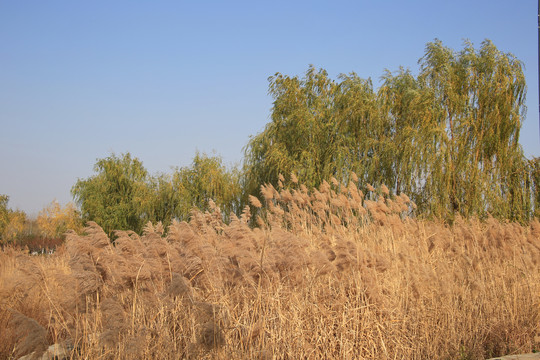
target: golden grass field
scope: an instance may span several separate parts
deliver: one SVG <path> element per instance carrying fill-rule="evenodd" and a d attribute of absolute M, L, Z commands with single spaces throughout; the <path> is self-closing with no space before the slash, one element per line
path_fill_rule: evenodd
<path fill-rule="evenodd" d="M 433 220 L 421 220 L 407 216 L 413 205 L 406 196 L 389 196 L 386 187 L 366 189 L 366 197 L 353 182 L 345 187 L 335 181 L 311 192 L 297 183 L 287 189 L 263 186 L 264 206 L 254 197 L 242 216 L 224 224 L 218 207 L 211 213 L 194 212 L 190 222 L 175 223 L 168 229 L 150 223 L 142 236 L 128 231 L 117 231 L 113 245 L 98 224 L 89 223 L 83 234 L 68 233 L 65 242 L 52 256 L 34 256 L 11 248 L 0 252 L 0 359 L 10 359 L 29 354 L 40 355 L 51 344 L 64 344 L 70 351 L 71 358 L 104 359 L 482 359 L 506 354 L 530 352 L 540 347 L 540 223 L 538 219 L 526 226 L 489 219 L 485 221 L 457 219 L 452 226 Z"/>

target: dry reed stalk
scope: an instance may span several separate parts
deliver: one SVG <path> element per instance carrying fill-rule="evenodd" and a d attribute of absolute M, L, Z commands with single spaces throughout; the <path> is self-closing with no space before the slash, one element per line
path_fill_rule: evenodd
<path fill-rule="evenodd" d="M 33 358 L 40 358 L 48 347 L 47 334 L 46 329 L 34 320 L 14 310 L 10 310 L 11 316 L 10 326 L 13 327 L 15 335 L 18 339 L 15 349 L 15 356 L 20 357 L 24 355 L 33 354 Z"/>

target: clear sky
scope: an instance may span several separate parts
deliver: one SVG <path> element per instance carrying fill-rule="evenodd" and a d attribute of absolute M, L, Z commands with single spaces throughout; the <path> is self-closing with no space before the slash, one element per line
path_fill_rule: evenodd
<path fill-rule="evenodd" d="M 278 72 L 288 75 L 302 75 L 310 64 L 326 69 L 332 77 L 353 71 L 363 78 L 371 77 L 377 86 L 385 68 L 395 72 L 401 65 L 418 73 L 417 61 L 424 53 L 426 43 L 438 38 L 447 46 L 460 51 L 464 39 L 470 39 L 477 48 L 487 37 L 502 51 L 512 53 L 524 63 L 528 87 L 528 114 L 520 134 L 526 156 L 540 156 L 538 117 L 538 53 L 537 2 L 532 0 L 376 1 L 280 1 L 134 1 L 0 0 L 0 194 L 10 195 L 9 207 L 35 215 L 55 198 L 63 204 L 71 200 L 70 190 L 78 178 L 91 177 L 96 159 L 128 151 L 141 160 L 150 173 L 170 172 L 172 167 L 189 165 L 196 151 L 220 154 L 227 164 L 241 163 L 242 151 L 250 136 L 262 131 L 269 118 L 272 100 L 268 93 L 268 77 Z"/>

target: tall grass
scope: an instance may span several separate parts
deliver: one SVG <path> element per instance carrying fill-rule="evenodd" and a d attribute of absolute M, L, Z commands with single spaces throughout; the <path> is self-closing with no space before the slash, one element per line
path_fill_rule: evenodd
<path fill-rule="evenodd" d="M 50 256 L 33 256 L 21 251 L 7 249 L 0 253 L 0 350 L 0 358 L 6 359 L 29 354 L 41 354 L 49 344 L 59 343 L 71 350 L 73 358 L 112 359 L 154 358 L 161 359 L 198 358 L 263 359 L 479 359 L 511 353 L 528 352 L 539 347 L 540 315 L 540 223 L 536 220 L 527 227 L 490 219 L 485 222 L 457 220 L 451 227 L 440 222 L 419 220 L 407 216 L 414 205 L 405 195 L 391 196 L 386 188 L 365 187 L 365 195 L 354 182 L 344 186 L 333 179 L 312 192 L 297 183 L 285 188 L 262 187 L 263 203 L 253 197 L 241 216 L 226 224 L 218 207 L 211 206 L 212 212 L 194 212 L 190 222 L 175 222 L 166 230 L 159 224 L 147 224 L 142 237 L 133 232 L 117 231 L 114 244 L 97 224 L 90 222 L 82 235 L 68 233 L 65 244 Z"/>

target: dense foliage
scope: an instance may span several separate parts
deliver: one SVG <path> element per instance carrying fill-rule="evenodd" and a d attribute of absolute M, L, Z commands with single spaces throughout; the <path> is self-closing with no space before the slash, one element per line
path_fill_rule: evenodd
<path fill-rule="evenodd" d="M 128 153 L 120 157 L 113 154 L 107 158 L 98 160 L 94 168 L 97 174 L 87 179 L 77 181 L 72 190 L 72 194 L 81 208 L 83 219 L 96 221 L 102 225 L 105 230 L 109 232 L 115 229 L 123 230 L 132 229 L 136 231 L 141 231 L 145 221 L 144 207 L 148 199 L 148 189 L 146 185 L 148 180 L 148 173 L 139 160 Z"/>
<path fill-rule="evenodd" d="M 19 210 L 15 210 L 8 208 L 9 196 L 5 195 L 0 195 L 0 245 L 3 245 L 7 243 L 11 242 L 18 236 L 23 233 L 27 220 L 27 216 L 24 212 Z"/>
<path fill-rule="evenodd" d="M 9 197 L 6 195 L 0 195 L 0 234 L 2 233 L 5 228 L 9 223 L 9 211 L 7 206 L 8 206 Z"/>
<path fill-rule="evenodd" d="M 36 222 L 40 231 L 40 235 L 47 238 L 60 238 L 69 230 L 79 231 L 82 230 L 82 224 L 80 215 L 75 205 L 71 202 L 62 207 L 59 202 L 55 200 L 39 212 Z"/>
<path fill-rule="evenodd" d="M 133 230 L 139 232 L 148 221 L 160 221 L 167 227 L 173 219 L 187 220 L 193 207 L 203 210 L 209 209 L 209 201 L 213 200 L 216 204 L 229 213 L 237 210 L 240 196 L 239 174 L 233 170 L 228 170 L 222 163 L 221 158 L 198 154 L 194 158 L 191 166 L 178 168 L 171 174 L 160 174 L 156 176 L 150 176 L 140 160 L 127 153 L 120 156 L 112 155 L 104 159 L 98 159 L 95 168 L 97 174 L 87 179 L 79 179 L 71 191 L 81 208 L 83 219 L 98 222 L 109 235 L 114 230 Z"/>
<path fill-rule="evenodd" d="M 270 78 L 270 92 L 274 99 L 271 121 L 261 133 L 252 138 L 246 148 L 246 171 L 253 193 L 259 184 L 268 182 L 277 185 L 279 174 L 294 173 L 309 186 L 317 186 L 325 179 L 332 176 L 344 181 L 352 169 L 364 183 L 386 184 L 394 194 L 408 193 L 418 205 L 420 214 L 451 219 L 457 213 L 466 216 L 485 216 L 489 213 L 496 217 L 524 221 L 531 217 L 538 206 L 538 182 L 534 175 L 536 160 L 527 161 L 518 142 L 521 125 L 524 118 L 526 86 L 521 62 L 512 55 L 502 53 L 487 39 L 477 51 L 469 42 L 459 53 L 449 49 L 438 40 L 427 44 L 425 55 L 419 60 L 420 70 L 416 77 L 408 70 L 401 69 L 395 74 L 387 71 L 378 90 L 374 91 L 371 79 L 363 79 L 354 73 L 339 76 L 339 81 L 331 80 L 326 71 L 310 67 L 303 78 L 277 74 Z"/>
<path fill-rule="evenodd" d="M 221 158 L 217 156 L 209 156 L 197 153 L 193 159 L 191 166 L 176 168 L 172 174 L 161 174 L 150 179 L 148 186 L 150 190 L 150 200 L 147 207 L 148 219 L 152 221 L 160 221 L 168 227 L 173 219 L 182 220 L 188 220 L 191 212 L 194 208 L 204 211 L 209 209 L 211 200 L 224 211 L 225 216 L 237 212 L 240 206 L 241 196 L 240 173 L 235 169 L 228 170 L 224 165 Z"/>

